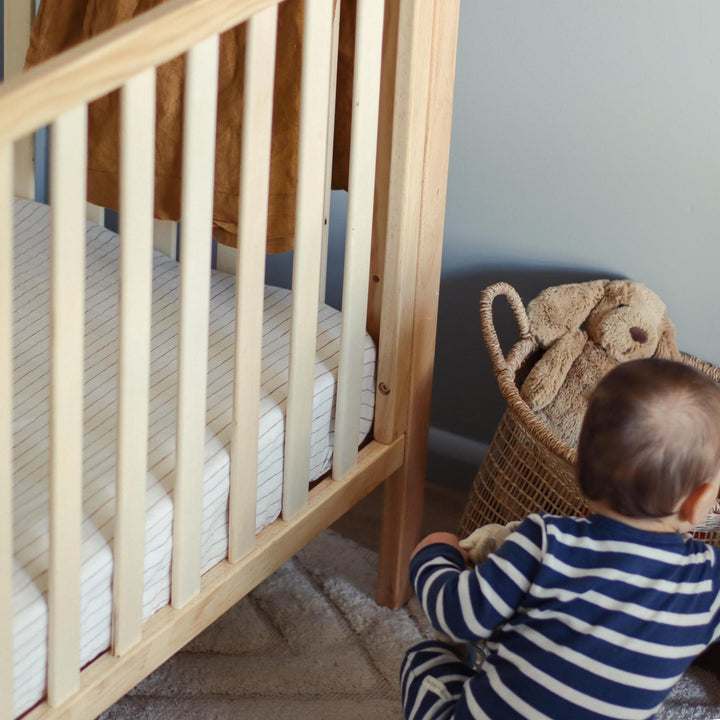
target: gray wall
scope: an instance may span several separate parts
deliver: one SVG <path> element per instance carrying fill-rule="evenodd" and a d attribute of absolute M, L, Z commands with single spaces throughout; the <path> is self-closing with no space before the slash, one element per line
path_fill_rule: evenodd
<path fill-rule="evenodd" d="M 431 445 L 435 454 L 466 461 L 452 477 L 451 464 L 430 463 L 430 478 L 462 485 L 472 481 L 471 465 L 491 438 L 503 407 L 479 332 L 476 307 L 481 288 L 501 278 L 516 286 L 526 302 L 545 286 L 589 277 L 626 276 L 644 282 L 663 298 L 676 325 L 681 349 L 720 364 L 716 289 L 720 252 L 720 3 L 711 0 L 466 0 L 462 1 L 432 420 Z M 513 340 L 512 323 L 504 337 Z"/>

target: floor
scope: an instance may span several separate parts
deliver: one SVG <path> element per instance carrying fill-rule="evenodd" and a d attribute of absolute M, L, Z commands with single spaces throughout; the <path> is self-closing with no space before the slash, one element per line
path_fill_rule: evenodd
<path fill-rule="evenodd" d="M 333 530 L 367 548 L 378 551 L 382 510 L 382 485 L 354 507 L 332 526 Z M 457 530 L 466 500 L 467 493 L 429 483 L 426 486 L 423 521 L 423 535 L 435 531 L 449 531 L 453 532 Z"/>

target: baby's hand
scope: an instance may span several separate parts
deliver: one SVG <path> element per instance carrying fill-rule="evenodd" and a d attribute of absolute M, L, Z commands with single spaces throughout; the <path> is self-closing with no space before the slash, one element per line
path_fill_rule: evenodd
<path fill-rule="evenodd" d="M 412 556 L 413 558 L 423 548 L 436 543 L 442 543 L 450 545 L 460 551 L 466 561 L 468 556 L 464 549 L 461 547 L 459 539 L 455 534 L 447 532 L 436 532 L 430 534 L 420 541 L 413 551 Z"/>
<path fill-rule="evenodd" d="M 476 529 L 472 534 L 460 542 L 460 547 L 467 552 L 470 562 L 475 565 L 479 564 L 485 561 L 490 553 L 495 552 L 509 534 L 515 530 L 519 524 L 516 520 L 505 525 L 493 524 L 486 525 Z"/>

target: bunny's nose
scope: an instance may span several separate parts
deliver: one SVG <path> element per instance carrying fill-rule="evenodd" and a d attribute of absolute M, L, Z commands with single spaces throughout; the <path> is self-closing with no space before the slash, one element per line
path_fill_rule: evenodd
<path fill-rule="evenodd" d="M 629 331 L 631 336 L 634 341 L 643 344 L 647 342 L 648 338 L 647 333 L 642 329 L 635 326 L 631 327 Z"/>

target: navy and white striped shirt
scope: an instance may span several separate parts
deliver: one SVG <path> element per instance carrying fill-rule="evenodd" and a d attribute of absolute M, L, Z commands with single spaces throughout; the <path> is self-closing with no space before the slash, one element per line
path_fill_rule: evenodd
<path fill-rule="evenodd" d="M 422 549 L 410 564 L 411 581 L 418 598 L 434 626 L 460 642 L 487 638 L 490 654 L 477 675 L 468 682 L 453 718 L 483 718 L 510 720 L 604 718 L 632 720 L 651 717 L 694 658 L 720 635 L 720 549 L 674 534 L 645 532 L 598 514 L 585 518 L 530 515 L 487 561 L 468 572 L 460 553 L 449 545 L 435 544 Z"/>

